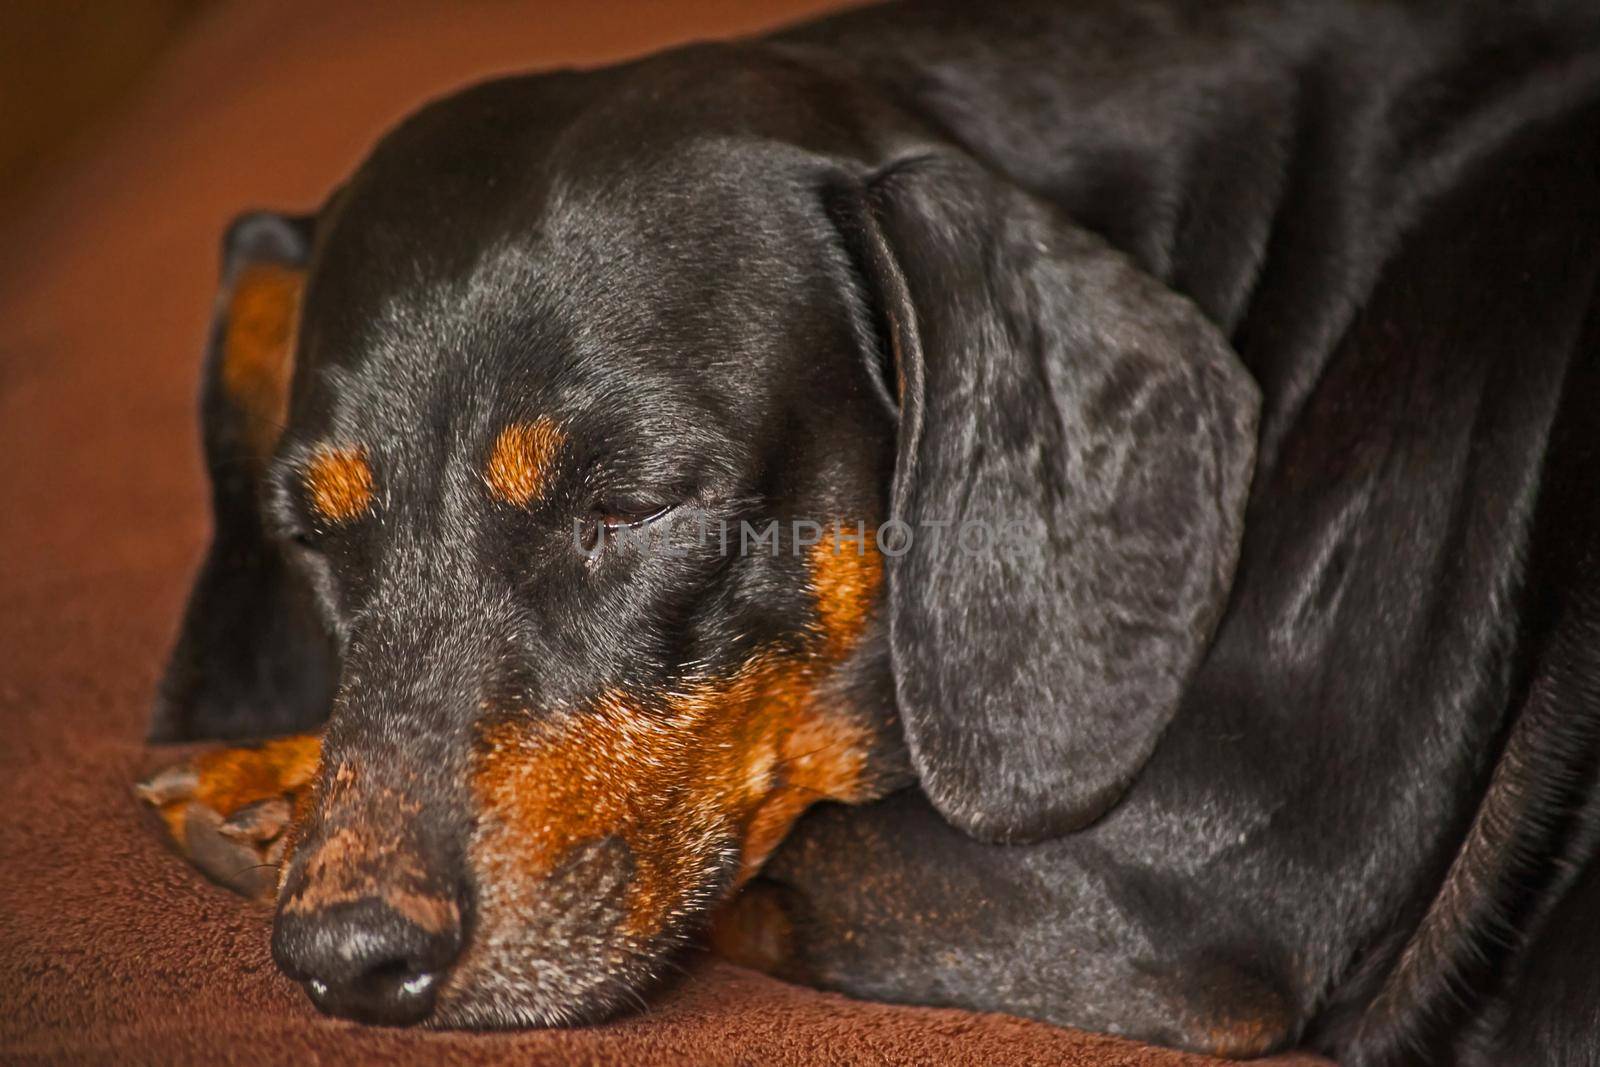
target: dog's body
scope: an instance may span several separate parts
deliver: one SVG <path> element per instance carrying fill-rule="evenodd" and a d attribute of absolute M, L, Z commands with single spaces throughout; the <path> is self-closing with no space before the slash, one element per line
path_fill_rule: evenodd
<path fill-rule="evenodd" d="M 1597 1062 L 1599 917 L 1600 539 L 1600 17 L 1464 5 L 1018 4 L 871 8 L 750 44 L 698 47 L 611 70 L 494 82 L 432 107 L 394 134 L 312 225 L 252 220 L 234 234 L 230 286 L 255 265 L 310 266 L 287 431 L 261 433 L 225 322 L 208 399 L 209 443 L 220 476 L 218 541 L 169 676 L 156 732 L 168 737 L 270 734 L 329 721 L 317 789 L 300 791 L 298 842 L 281 891 L 278 953 L 327 1007 L 339 922 L 389 930 L 367 897 L 449 944 L 384 949 L 428 976 L 476 939 L 441 998 L 446 1022 L 548 1021 L 607 1009 L 764 858 L 813 796 L 877 803 L 819 808 L 800 822 L 753 885 L 781 903 L 779 970 L 867 997 L 1001 1010 L 1219 1052 L 1254 1053 L 1305 1039 L 1352 1062 Z M 699 518 L 958 521 L 1015 513 L 1045 532 L 1009 564 L 919 549 L 846 567 L 796 558 L 567 565 L 565 483 L 567 465 L 646 472 L 604 498 L 598 536 L 689 506 Z M 676 746 L 637 760 L 635 714 L 689 733 L 692 748 L 767 753 L 712 772 Z M 395 859 L 362 858 L 362 825 L 400 818 L 407 904 L 387 895 Z M 554 839 L 528 831 L 538 811 L 594 811 Z M 260 529 L 317 540 L 329 562 L 306 563 Z M 560 708 L 560 740 L 507 714 Z M 596 410 L 644 435 L 612 452 Z M 759 798 L 708 784 L 767 775 Z M 536 903 L 509 870 L 540 871 Z"/>

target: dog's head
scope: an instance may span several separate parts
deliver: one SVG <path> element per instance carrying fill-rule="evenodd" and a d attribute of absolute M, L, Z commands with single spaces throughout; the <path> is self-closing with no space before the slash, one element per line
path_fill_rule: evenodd
<path fill-rule="evenodd" d="M 321 773 L 280 883 L 275 951 L 326 1008 L 382 1018 L 490 1026 L 589 1019 L 627 1001 L 712 907 L 758 867 L 813 800 L 863 801 L 914 778 L 953 823 L 988 840 L 1034 839 L 1084 824 L 1113 803 L 1151 752 L 1218 617 L 1234 563 L 1253 454 L 1256 393 L 1234 356 L 1198 311 L 1071 222 L 879 106 L 747 50 L 701 49 L 619 71 L 495 82 L 429 108 L 388 138 L 315 219 L 248 216 L 231 231 L 203 407 L 217 531 L 167 677 L 156 731 L 171 736 L 310 727 L 327 715 Z"/>

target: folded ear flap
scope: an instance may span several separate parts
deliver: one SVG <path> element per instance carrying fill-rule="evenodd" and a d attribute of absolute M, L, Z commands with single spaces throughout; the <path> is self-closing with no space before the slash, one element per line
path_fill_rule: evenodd
<path fill-rule="evenodd" d="M 914 766 L 931 801 L 956 827 L 984 840 L 1019 841 L 1055 835 L 1090 823 L 1113 805 L 1151 755 L 1210 639 L 1230 591 L 1254 460 L 1259 391 L 1227 342 L 1194 306 L 1051 208 L 962 158 L 921 157 L 885 171 L 847 209 L 859 263 L 896 366 L 901 414 L 891 517 L 907 525 L 885 531 L 889 626 L 897 696 Z"/>
<path fill-rule="evenodd" d="M 312 220 L 258 212 L 238 218 L 224 238 L 222 276 L 204 368 L 201 408 L 205 460 L 212 483 L 213 540 L 190 596 L 180 633 L 159 688 L 149 737 L 156 741 L 262 736 L 312 727 L 326 716 L 336 669 L 334 645 L 317 612 L 309 586 L 262 524 L 261 479 L 284 422 L 293 367 L 294 338 L 311 239 Z"/>

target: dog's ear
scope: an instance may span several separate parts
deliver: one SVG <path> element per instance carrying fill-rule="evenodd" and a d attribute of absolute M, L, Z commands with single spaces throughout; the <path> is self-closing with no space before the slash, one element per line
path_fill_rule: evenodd
<path fill-rule="evenodd" d="M 152 741 L 263 736 L 311 727 L 326 716 L 336 669 L 333 643 L 318 615 L 309 586 L 262 524 L 261 480 L 285 419 L 293 365 L 294 337 L 312 234 L 312 220 L 257 212 L 237 219 L 223 240 L 222 275 L 205 362 L 201 398 L 204 456 L 212 484 L 213 540 L 190 595 L 180 633 L 159 688 L 150 733 Z"/>
<path fill-rule="evenodd" d="M 1194 306 L 1052 208 L 963 159 L 934 156 L 898 163 L 843 200 L 841 220 L 876 314 L 899 410 L 898 449 L 891 499 L 892 525 L 884 531 L 890 635 L 897 699 L 921 787 L 950 823 L 985 841 L 1031 841 L 1084 826 L 1113 806 L 1152 753 L 1207 645 L 1229 595 L 1255 456 L 1259 390 L 1227 342 Z"/>

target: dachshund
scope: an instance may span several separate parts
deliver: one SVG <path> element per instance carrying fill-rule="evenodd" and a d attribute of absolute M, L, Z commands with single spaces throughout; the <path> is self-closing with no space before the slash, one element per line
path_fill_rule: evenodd
<path fill-rule="evenodd" d="M 228 232 L 201 402 L 215 529 L 155 704 L 153 741 L 235 740 L 151 777 L 138 790 L 182 852 L 215 878 L 275 905 L 274 958 L 325 1013 L 383 1024 L 486 1028 L 589 1022 L 639 1003 L 684 946 L 700 942 L 790 979 L 877 1000 L 995 1010 L 1234 1057 L 1311 1046 L 1351 1064 L 1600 1063 L 1600 166 L 1600 8 L 1572 3 L 931 2 L 865 7 L 758 39 L 693 45 L 614 67 L 495 79 L 429 105 L 392 132 L 313 215 L 245 214 Z"/>

